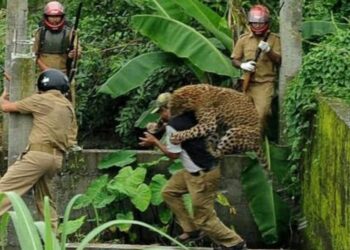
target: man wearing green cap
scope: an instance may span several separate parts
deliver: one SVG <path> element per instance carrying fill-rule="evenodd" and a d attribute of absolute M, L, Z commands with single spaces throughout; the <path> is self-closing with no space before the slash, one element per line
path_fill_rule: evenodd
<path fill-rule="evenodd" d="M 169 180 L 162 193 L 163 198 L 175 215 L 179 224 L 184 232 L 176 238 L 181 242 L 185 243 L 196 240 L 206 235 L 219 245 L 219 249 L 242 250 L 246 249 L 246 245 L 243 239 L 234 231 L 225 226 L 217 216 L 214 207 L 214 203 L 220 178 L 220 169 L 217 161 L 207 150 L 206 142 L 204 137 L 191 139 L 181 143 L 181 145 L 175 145 L 171 143 L 169 139 L 172 133 L 188 129 L 196 125 L 197 121 L 193 112 L 188 112 L 172 118 L 170 112 L 168 105 L 171 98 L 171 93 L 163 93 L 157 98 L 156 107 L 153 111 L 159 113 L 163 122 L 166 123 L 166 144 L 161 143 L 158 139 L 149 132 L 145 132 L 145 136 L 140 138 L 141 142 L 139 144 L 142 146 L 157 146 L 168 158 L 173 159 L 180 158 L 184 168 L 173 175 Z M 184 205 L 182 197 L 186 192 L 190 194 L 192 201 L 193 213 L 193 217 L 189 215 Z"/>

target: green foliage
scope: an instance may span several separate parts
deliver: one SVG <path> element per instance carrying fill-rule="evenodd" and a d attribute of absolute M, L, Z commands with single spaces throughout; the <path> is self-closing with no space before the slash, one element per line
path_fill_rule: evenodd
<path fill-rule="evenodd" d="M 69 217 L 70 210 L 79 195 L 75 196 L 69 203 L 65 213 L 64 223 L 62 227 L 61 246 L 56 236 L 52 231 L 51 226 L 49 201 L 48 197 L 45 197 L 44 202 L 44 221 L 34 222 L 28 208 L 20 196 L 13 192 L 6 192 L 5 194 L 9 199 L 14 209 L 14 211 L 9 212 L 16 230 L 16 233 L 22 250 L 32 249 L 33 250 L 66 250 L 66 240 L 65 235 L 80 227 L 83 221 L 80 218 L 72 223 L 68 224 L 67 214 Z M 162 231 L 146 223 L 134 220 L 117 219 L 117 220 L 110 221 L 103 224 L 94 229 L 85 236 L 79 244 L 77 249 L 85 249 L 90 241 L 100 234 L 102 231 L 115 225 L 122 227 L 133 224 L 145 227 L 168 239 L 182 249 L 188 250 L 188 248 Z M 5 216 L 4 224 L 0 224 L 2 228 L 7 226 L 6 218 L 9 218 L 7 213 L 3 216 Z M 1 192 L 0 199 L 4 196 Z M 40 241 L 40 236 L 40 234 L 43 241 Z M 74 228 L 67 228 L 71 226 Z"/>
<path fill-rule="evenodd" d="M 269 245 L 283 242 L 288 237 L 288 233 L 290 222 L 290 209 L 289 204 L 282 200 L 281 193 L 276 193 L 276 187 L 278 188 L 286 184 L 283 174 L 288 172 L 289 168 L 289 165 L 286 159 L 288 152 L 288 148 L 279 148 L 273 145 L 268 145 L 268 156 L 271 168 L 271 173 L 268 173 L 262 169 L 256 159 L 251 159 L 247 167 L 242 171 L 241 178 L 243 189 L 247 197 L 250 210 L 262 236 L 264 242 Z"/>
<path fill-rule="evenodd" d="M 330 22 L 332 14 L 336 21 L 341 22 L 349 22 L 348 18 L 350 14 L 350 6 L 348 0 L 306 0 L 304 4 L 303 14 L 306 19 L 321 20 L 326 20 Z"/>
<path fill-rule="evenodd" d="M 109 162 L 108 166 L 111 173 L 110 175 L 103 175 L 93 181 L 88 188 L 84 195 L 80 197 L 75 208 L 83 208 L 92 205 L 95 210 L 96 220 L 97 224 L 113 219 L 132 219 L 136 216 L 135 211 L 145 212 L 146 211 L 157 211 L 152 221 L 156 224 L 163 224 L 168 225 L 172 217 L 169 209 L 164 204 L 161 194 L 162 190 L 165 185 L 167 180 L 164 175 L 158 174 L 154 176 L 150 176 L 149 170 L 168 158 L 162 157 L 151 162 L 143 163 L 130 162 L 130 164 L 120 166 L 119 162 L 127 162 L 127 160 L 135 156 L 128 151 L 119 151 L 106 156 L 101 162 Z M 118 226 L 120 231 L 131 235 L 132 233 L 130 226 Z M 104 212 L 104 218 L 100 218 L 98 214 Z M 120 211 L 117 215 L 112 211 Z"/>
<path fill-rule="evenodd" d="M 346 31 L 339 30 L 334 35 L 329 37 L 317 46 L 314 47 L 304 58 L 301 70 L 298 75 L 288 87 L 284 107 L 287 131 L 286 132 L 292 147 L 292 151 L 290 159 L 294 164 L 290 171 L 295 171 L 300 164 L 300 160 L 303 156 L 303 151 L 307 150 L 308 145 L 311 143 L 310 139 L 310 132 L 313 128 L 313 121 L 317 107 L 317 96 L 321 95 L 341 98 L 350 102 L 350 59 L 350 33 L 347 29 Z M 293 176 L 293 181 L 298 182 L 297 176 Z"/>

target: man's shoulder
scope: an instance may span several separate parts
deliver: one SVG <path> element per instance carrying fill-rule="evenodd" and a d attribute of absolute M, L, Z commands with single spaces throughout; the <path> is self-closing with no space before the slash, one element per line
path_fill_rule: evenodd
<path fill-rule="evenodd" d="M 243 34 L 239 36 L 239 39 L 246 39 L 250 37 L 251 33 L 249 32 L 245 32 L 247 33 L 243 33 Z"/>

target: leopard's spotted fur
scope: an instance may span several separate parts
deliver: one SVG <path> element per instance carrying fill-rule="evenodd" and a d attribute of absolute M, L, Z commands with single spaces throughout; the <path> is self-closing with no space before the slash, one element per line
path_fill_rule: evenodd
<path fill-rule="evenodd" d="M 172 117 L 187 111 L 194 111 L 199 124 L 190 129 L 175 133 L 171 137 L 172 141 L 181 142 L 193 138 L 215 134 L 218 126 L 222 126 L 227 128 L 226 132 L 214 149 L 209 150 L 216 157 L 220 157 L 224 154 L 240 151 L 255 151 L 261 160 L 263 156 L 261 148 L 261 127 L 257 112 L 251 99 L 245 95 L 232 89 L 222 87 L 218 87 L 206 84 L 198 84 L 194 85 L 187 85 L 176 90 L 172 95 L 170 102 L 170 110 Z"/>

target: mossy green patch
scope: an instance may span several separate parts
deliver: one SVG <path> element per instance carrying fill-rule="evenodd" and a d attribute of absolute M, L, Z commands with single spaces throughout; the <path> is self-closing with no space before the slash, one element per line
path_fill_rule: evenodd
<path fill-rule="evenodd" d="M 302 185 L 303 195 L 303 211 L 308 223 L 305 234 L 307 249 L 318 250 L 339 250 L 350 249 L 350 127 L 348 121 L 350 118 L 350 107 L 339 100 L 334 100 L 321 99 L 319 105 L 319 110 L 316 121 L 316 128 L 314 132 L 314 139 L 307 153 L 307 157 L 305 161 L 304 180 Z"/>

